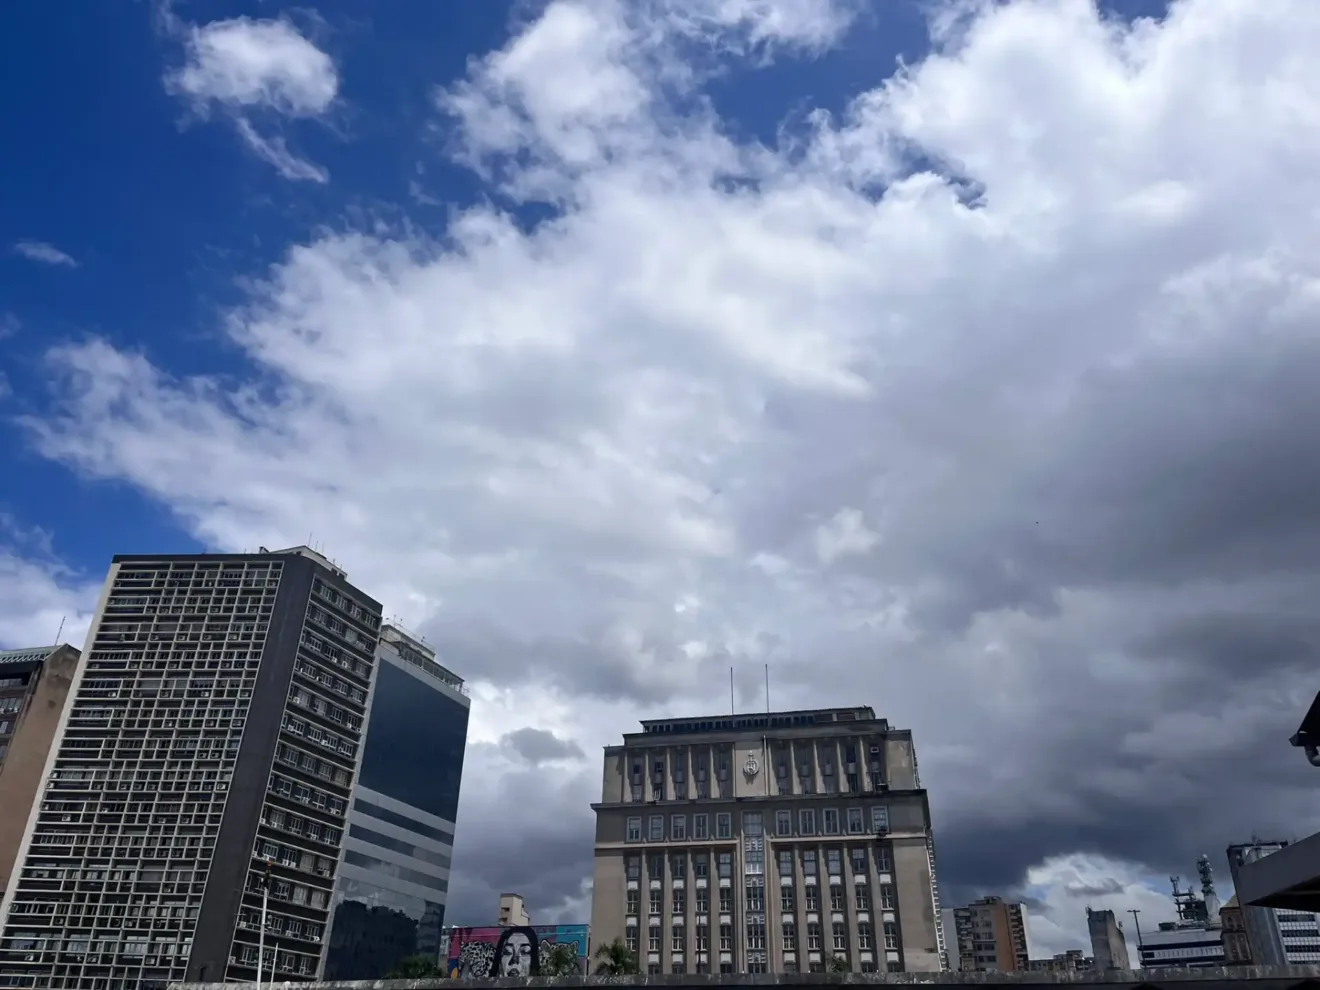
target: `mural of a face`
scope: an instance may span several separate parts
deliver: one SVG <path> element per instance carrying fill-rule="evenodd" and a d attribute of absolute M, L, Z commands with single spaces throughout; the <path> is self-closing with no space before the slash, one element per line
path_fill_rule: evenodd
<path fill-rule="evenodd" d="M 530 928 L 526 927 L 509 928 L 501 934 L 496 955 L 494 976 L 525 977 L 536 975 L 539 970 L 539 950 L 537 934 Z"/>

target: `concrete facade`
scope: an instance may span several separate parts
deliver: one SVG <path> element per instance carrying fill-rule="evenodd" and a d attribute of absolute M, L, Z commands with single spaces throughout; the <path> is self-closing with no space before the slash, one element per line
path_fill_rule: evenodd
<path fill-rule="evenodd" d="M 996 972 L 1007 973 L 1029 969 L 1029 956 L 1022 905 L 991 896 L 951 910 L 954 928 L 949 946 L 950 962 L 956 950 L 958 959 L 956 970 L 966 972 Z"/>
<path fill-rule="evenodd" d="M 1094 910 L 1087 908 L 1088 931 L 1092 945 L 1092 953 L 1095 967 L 1100 970 L 1116 970 L 1125 971 L 1131 968 L 1128 949 L 1121 925 L 1112 910 Z"/>
<path fill-rule="evenodd" d="M 946 966 L 927 796 L 919 780 L 911 732 L 891 727 L 868 707 L 652 721 L 605 751 L 601 800 L 598 804 L 591 934 L 596 947 L 623 938 L 648 974 L 821 972 L 838 956 L 855 972 L 939 971 Z"/>
<path fill-rule="evenodd" d="M 77 667 L 81 651 L 68 645 L 0 653 L 0 895 L 7 889 L 34 800 L 40 789 L 45 768 Z"/>

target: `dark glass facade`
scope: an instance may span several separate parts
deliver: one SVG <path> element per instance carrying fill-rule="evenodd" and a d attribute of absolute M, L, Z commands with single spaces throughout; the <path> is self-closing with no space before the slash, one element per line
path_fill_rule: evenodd
<path fill-rule="evenodd" d="M 390 628 L 382 636 L 360 771 L 351 806 L 343 860 L 335 890 L 336 906 L 326 952 L 325 979 L 384 979 L 402 959 L 419 954 L 439 960 L 470 704 L 458 679 L 434 663 L 433 655 L 421 644 Z"/>

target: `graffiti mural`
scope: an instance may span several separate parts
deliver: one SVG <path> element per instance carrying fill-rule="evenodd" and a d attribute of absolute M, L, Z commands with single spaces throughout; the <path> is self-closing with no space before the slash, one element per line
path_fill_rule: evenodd
<path fill-rule="evenodd" d="M 579 966 L 585 973 L 588 949 L 588 925 L 547 925 L 514 928 L 490 927 L 455 928 L 451 930 L 447 966 L 450 978 L 481 979 L 502 976 L 531 976 L 539 971 L 540 958 L 550 944 L 572 944 L 579 959 Z"/>

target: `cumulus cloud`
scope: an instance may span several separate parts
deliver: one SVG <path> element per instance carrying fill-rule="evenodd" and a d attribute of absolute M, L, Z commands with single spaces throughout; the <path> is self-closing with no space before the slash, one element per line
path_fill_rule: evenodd
<path fill-rule="evenodd" d="M 736 141 L 700 95 L 689 37 L 664 7 L 557 0 L 438 95 L 458 155 L 501 192 L 545 207 L 540 224 L 485 203 L 458 211 L 441 239 L 377 226 L 296 244 L 227 318 L 231 337 L 252 362 L 252 380 L 177 376 L 103 340 L 54 348 L 57 406 L 29 424 L 38 449 L 90 476 L 130 482 L 172 510 L 209 546 L 287 545 L 314 528 L 352 577 L 421 630 L 474 686 L 473 749 L 465 778 L 453 885 L 455 920 L 487 920 L 499 889 L 523 889 L 538 917 L 584 915 L 598 749 L 646 715 L 724 709 L 731 664 L 740 704 L 760 707 L 766 662 L 777 707 L 872 700 L 883 715 L 914 730 L 932 805 L 948 903 L 985 892 L 1026 891 L 1050 950 L 1085 944 L 1084 902 L 1161 912 L 1140 878 L 1190 871 L 1194 857 L 1250 835 L 1315 829 L 1314 779 L 1285 743 L 1316 684 L 1320 483 L 1309 426 L 1320 417 L 1320 232 L 1311 219 L 1320 184 L 1320 9 L 1310 0 L 1181 0 L 1161 22 L 1101 19 L 1089 2 L 972 4 L 937 32 L 937 48 L 777 148 Z M 705 31 L 723 24 L 735 72 L 750 29 L 792 35 L 790 11 L 837 9 L 789 3 L 706 3 Z M 534 766 L 510 739 L 525 727 L 579 747 L 592 761 Z"/>
<path fill-rule="evenodd" d="M 195 112 L 204 115 L 218 109 L 232 119 L 241 138 L 256 155 L 277 169 L 287 179 L 328 182 L 326 170 L 291 153 L 281 135 L 263 136 L 252 121 L 255 114 L 269 119 L 273 128 L 281 118 L 318 118 L 328 113 L 339 93 L 339 76 L 334 60 L 285 19 L 265 20 L 240 17 L 201 25 L 175 25 L 184 38 L 184 61 L 165 75 L 166 89 L 188 102 Z"/>
<path fill-rule="evenodd" d="M 82 648 L 100 589 L 99 582 L 77 575 L 62 564 L 52 552 L 48 534 L 23 527 L 9 515 L 0 513 L 0 650 L 52 645 L 58 640 Z"/>
<path fill-rule="evenodd" d="M 59 266 L 75 268 L 79 266 L 79 262 L 73 257 L 51 244 L 39 241 L 23 240 L 14 244 L 12 248 L 13 253 L 29 260 L 52 266 Z"/>

